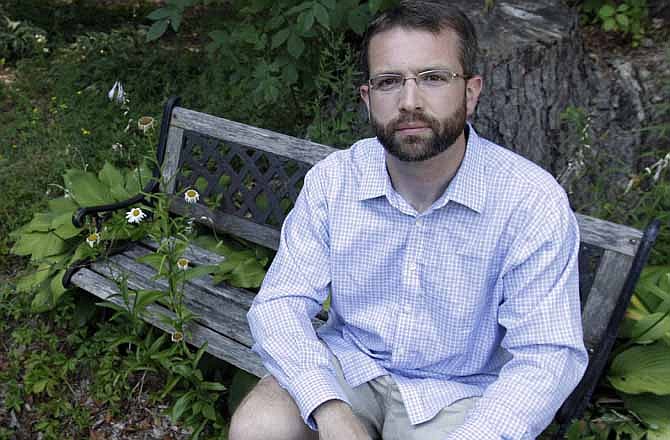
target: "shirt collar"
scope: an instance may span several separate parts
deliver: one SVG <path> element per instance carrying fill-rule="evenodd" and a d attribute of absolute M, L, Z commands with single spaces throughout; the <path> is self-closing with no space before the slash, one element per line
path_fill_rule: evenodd
<path fill-rule="evenodd" d="M 461 204 L 479 213 L 483 210 L 486 198 L 484 150 L 481 139 L 469 123 L 465 130 L 469 133 L 464 158 L 457 172 L 444 193 L 434 204 L 434 209 L 439 209 L 451 201 Z M 386 169 L 384 147 L 375 139 L 371 147 L 364 156 L 365 163 L 362 168 L 363 174 L 359 191 L 359 200 L 365 200 L 387 195 L 392 188 L 390 178 Z"/>

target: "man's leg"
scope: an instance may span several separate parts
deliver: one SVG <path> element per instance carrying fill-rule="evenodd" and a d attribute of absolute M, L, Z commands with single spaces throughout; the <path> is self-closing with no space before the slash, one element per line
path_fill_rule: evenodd
<path fill-rule="evenodd" d="M 232 418 L 229 433 L 228 440 L 318 440 L 318 434 L 307 427 L 301 417 L 298 408 L 288 392 L 281 387 L 273 376 L 267 376 L 258 383 L 239 405 Z"/>

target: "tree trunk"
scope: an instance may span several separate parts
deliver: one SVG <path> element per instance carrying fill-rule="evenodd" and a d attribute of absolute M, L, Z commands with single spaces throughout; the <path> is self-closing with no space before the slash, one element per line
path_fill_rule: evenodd
<path fill-rule="evenodd" d="M 482 56 L 480 66 L 484 81 L 484 87 L 473 123 L 482 135 L 525 156 L 557 176 L 565 172 L 579 156 L 575 145 L 567 145 L 568 137 L 560 115 L 570 106 L 582 108 L 590 116 L 589 131 L 593 139 L 602 141 L 585 147 L 596 149 L 601 145 L 629 168 L 638 157 L 639 135 L 635 132 L 645 114 L 639 96 L 639 86 L 626 65 L 617 66 L 617 76 L 609 73 L 586 55 L 578 26 L 578 13 L 554 0 L 526 0 L 496 1 L 491 11 L 485 12 L 482 3 L 465 0 L 457 0 L 452 2 L 458 5 L 474 22 L 479 34 Z"/>

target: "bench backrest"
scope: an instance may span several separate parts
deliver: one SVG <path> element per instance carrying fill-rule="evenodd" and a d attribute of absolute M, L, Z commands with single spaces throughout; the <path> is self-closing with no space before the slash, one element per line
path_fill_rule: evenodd
<path fill-rule="evenodd" d="M 175 106 L 177 100 L 171 99 L 165 110 L 158 157 L 164 178 L 168 183 L 163 191 L 174 195 L 172 209 L 175 213 L 192 215 L 199 222 L 272 249 L 277 249 L 281 224 L 298 196 L 304 175 L 310 167 L 333 152 L 334 148 Z M 584 339 L 590 358 L 590 365 L 584 378 L 556 416 L 559 422 L 566 422 L 583 410 L 604 368 L 633 289 L 653 241 L 654 231 L 643 232 L 633 228 L 577 214 L 581 237 L 579 263 Z M 206 204 L 186 205 L 181 196 L 184 190 L 196 186 L 205 200 Z"/>

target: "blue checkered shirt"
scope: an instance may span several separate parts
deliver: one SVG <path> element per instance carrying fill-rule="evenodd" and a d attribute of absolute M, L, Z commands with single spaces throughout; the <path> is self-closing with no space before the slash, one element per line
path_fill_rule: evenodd
<path fill-rule="evenodd" d="M 419 213 L 395 191 L 386 170 L 384 149 L 376 139 L 362 139 L 349 149 L 333 153 L 310 170 L 298 200 L 283 225 L 279 250 L 248 315 L 256 350 L 268 370 L 294 398 L 307 425 L 316 429 L 311 413 L 325 400 L 347 400 L 336 380 L 327 350 L 331 350 L 341 363 L 347 383 L 353 387 L 379 376 L 391 374 L 399 389 L 412 425 L 431 420 L 441 409 L 462 398 L 481 396 L 461 427 L 447 436 L 450 440 L 534 439 L 551 421 L 554 414 L 582 377 L 588 360 L 582 341 L 577 262 L 579 231 L 565 193 L 549 174 L 520 156 L 478 136 L 470 126 L 464 161 L 442 196 L 427 211 Z M 310 320 L 321 308 L 329 293 L 333 295 L 328 322 L 315 332 Z"/>

